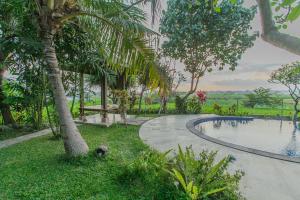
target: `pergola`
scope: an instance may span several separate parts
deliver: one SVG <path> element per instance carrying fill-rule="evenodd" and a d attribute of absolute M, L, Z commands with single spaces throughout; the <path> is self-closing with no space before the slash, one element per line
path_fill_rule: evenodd
<path fill-rule="evenodd" d="M 65 71 L 69 71 L 80 74 L 79 92 L 80 110 L 80 115 L 79 119 L 83 121 L 86 121 L 85 115 L 85 111 L 91 111 L 100 112 L 101 116 L 101 122 L 106 123 L 108 123 L 109 119 L 108 118 L 108 113 L 117 113 L 118 111 L 118 107 L 110 107 L 109 108 L 107 99 L 108 93 L 108 87 L 107 78 L 105 75 L 101 75 L 100 81 L 99 83 L 101 90 L 101 105 L 99 106 L 89 106 L 85 107 L 84 104 L 84 74 L 92 75 L 95 74 L 99 74 L 100 69 L 89 67 L 76 68 L 76 69 L 69 67 L 70 68 L 64 67 L 63 70 Z"/>

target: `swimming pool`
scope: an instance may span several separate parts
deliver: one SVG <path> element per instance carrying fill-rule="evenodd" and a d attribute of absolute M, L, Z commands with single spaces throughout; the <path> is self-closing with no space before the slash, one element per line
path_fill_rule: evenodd
<path fill-rule="evenodd" d="M 234 148 L 252 153 L 262 154 L 270 157 L 280 155 L 279 159 L 283 158 L 283 156 L 291 158 L 300 158 L 300 130 L 295 130 L 291 121 L 267 119 L 263 119 L 236 117 L 210 117 L 195 120 L 191 123 L 194 127 L 194 132 L 198 135 L 202 136 L 206 139 L 210 140 L 216 143 Z"/>

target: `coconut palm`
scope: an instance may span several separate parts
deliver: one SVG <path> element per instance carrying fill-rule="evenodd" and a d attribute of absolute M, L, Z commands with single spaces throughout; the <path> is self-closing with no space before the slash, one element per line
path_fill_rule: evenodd
<path fill-rule="evenodd" d="M 47 64 L 47 72 L 49 81 L 52 87 L 57 111 L 59 115 L 60 123 L 64 141 L 65 150 L 68 155 L 73 156 L 85 155 L 88 151 L 88 147 L 79 132 L 73 120 L 69 109 L 67 105 L 67 101 L 61 78 L 59 65 L 56 54 L 54 37 L 62 28 L 64 24 L 74 22 L 74 19 L 78 20 L 81 25 L 92 34 L 94 40 L 99 46 L 99 51 L 104 58 L 108 65 L 116 68 L 125 67 L 129 67 L 133 68 L 147 64 L 153 64 L 154 56 L 153 50 L 146 45 L 147 41 L 144 39 L 146 35 L 154 35 L 155 33 L 141 24 L 145 21 L 145 15 L 142 10 L 136 7 L 137 4 L 148 2 L 149 1 L 135 1 L 130 5 L 126 4 L 121 0 L 112 1 L 104 0 L 34 0 L 35 5 L 32 5 L 30 0 L 26 5 L 31 7 L 31 12 L 36 13 L 35 18 L 40 31 L 39 35 L 43 46 L 44 58 Z M 158 6 L 157 1 L 151 1 L 154 9 Z"/>

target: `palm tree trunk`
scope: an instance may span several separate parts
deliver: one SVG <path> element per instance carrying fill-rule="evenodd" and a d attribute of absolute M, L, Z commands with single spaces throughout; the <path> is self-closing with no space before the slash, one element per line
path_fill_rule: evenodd
<path fill-rule="evenodd" d="M 56 55 L 53 38 L 53 34 L 46 31 L 44 31 L 42 36 L 42 40 L 44 48 L 45 59 L 47 63 L 47 69 L 49 81 L 52 88 L 53 93 L 57 112 L 59 116 L 60 124 L 62 132 L 62 138 L 63 136 L 65 150 L 67 154 L 74 157 L 77 156 L 86 155 L 89 149 L 86 143 L 80 134 L 78 129 L 74 122 L 69 107 L 68 109 L 67 100 L 63 86 L 60 71 L 58 65 L 58 61 Z"/>

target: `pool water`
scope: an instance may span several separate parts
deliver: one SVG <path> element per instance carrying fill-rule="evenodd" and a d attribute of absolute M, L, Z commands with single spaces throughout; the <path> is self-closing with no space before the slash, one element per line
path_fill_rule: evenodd
<path fill-rule="evenodd" d="M 300 157 L 300 129 L 295 130 L 291 121 L 274 120 L 256 119 L 250 120 L 218 120 L 203 122 L 197 125 L 196 129 L 209 136 L 223 141 L 239 145 L 246 147 L 260 150 L 278 154 L 286 155 L 290 157 Z"/>

